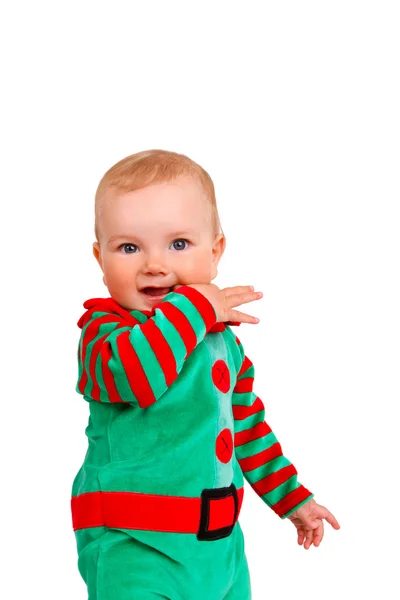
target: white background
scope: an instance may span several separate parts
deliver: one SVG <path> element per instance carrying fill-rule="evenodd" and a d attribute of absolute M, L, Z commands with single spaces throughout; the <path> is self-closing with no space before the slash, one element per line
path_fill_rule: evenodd
<path fill-rule="evenodd" d="M 224 286 L 253 284 L 265 298 L 246 307 L 261 319 L 259 325 L 241 325 L 240 337 L 255 366 L 255 390 L 266 406 L 266 418 L 299 473 L 299 480 L 340 520 L 340 532 L 327 525 L 322 546 L 306 551 L 297 545 L 295 527 L 288 521 L 281 521 L 247 485 L 241 519 L 252 580 L 253 600 L 276 599 L 398 598 L 398 486 L 399 324 L 399 160 L 400 156 L 399 3 L 379 1 L 169 2 L 12 2 L 1 14 L 2 98 L 1 214 L 3 332 L 2 419 L 2 547 L 8 561 L 0 585 L 2 598 L 86 599 L 86 587 L 79 574 L 69 506 L 72 481 L 85 455 L 88 404 L 76 393 L 78 322 L 85 299 L 108 295 L 92 252 L 95 189 L 103 173 L 123 156 L 145 149 L 160 148 L 185 153 L 202 165 L 213 177 L 227 248 L 215 283 Z"/>

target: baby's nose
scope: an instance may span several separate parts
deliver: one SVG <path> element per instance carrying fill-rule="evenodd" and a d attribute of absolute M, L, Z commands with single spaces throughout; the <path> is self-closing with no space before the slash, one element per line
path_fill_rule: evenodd
<path fill-rule="evenodd" d="M 168 269 L 165 261 L 160 260 L 159 258 L 155 259 L 156 258 L 151 258 L 146 261 L 145 262 L 145 267 L 144 267 L 146 272 L 156 273 L 161 272 L 163 273 L 168 271 Z"/>

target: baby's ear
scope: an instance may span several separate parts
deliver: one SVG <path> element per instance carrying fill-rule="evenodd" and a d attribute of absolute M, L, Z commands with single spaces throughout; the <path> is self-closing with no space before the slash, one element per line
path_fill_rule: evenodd
<path fill-rule="evenodd" d="M 101 256 L 100 245 L 98 242 L 94 242 L 93 245 L 92 249 L 93 253 L 101 268 L 102 268 Z"/>
<path fill-rule="evenodd" d="M 100 245 L 97 241 L 93 243 L 93 253 L 96 259 L 99 264 L 102 271 L 104 272 L 102 265 L 101 250 Z M 105 276 L 103 274 L 103 282 L 106 287 L 107 287 Z"/>
<path fill-rule="evenodd" d="M 212 260 L 215 265 L 217 266 L 225 250 L 226 244 L 226 239 L 224 235 L 222 234 L 218 234 L 215 239 L 213 244 L 213 248 L 212 252 L 213 256 Z"/>

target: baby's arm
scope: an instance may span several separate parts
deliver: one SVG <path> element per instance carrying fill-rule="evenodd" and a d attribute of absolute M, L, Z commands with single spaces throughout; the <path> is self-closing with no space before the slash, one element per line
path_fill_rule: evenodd
<path fill-rule="evenodd" d="M 297 480 L 297 472 L 294 466 L 287 458 L 283 456 L 281 447 L 273 432 L 264 419 L 264 406 L 262 401 L 253 391 L 254 365 L 246 355 L 240 341 L 236 338 L 240 355 L 238 375 L 232 398 L 235 433 L 234 441 L 235 445 L 235 453 L 245 478 L 263 501 L 275 511 L 281 518 L 285 518 L 314 496 Z"/>
<path fill-rule="evenodd" d="M 133 316 L 126 310 L 105 312 L 103 299 L 99 299 L 99 307 L 92 306 L 89 320 L 83 326 L 78 354 L 79 378 L 76 391 L 91 399 L 103 402 L 124 402 L 140 408 L 144 408 L 156 402 L 176 379 L 188 357 L 217 321 L 217 316 L 212 304 L 199 291 L 187 286 L 182 286 L 166 295 L 164 299 L 154 307 L 154 315 L 141 323 L 135 323 Z"/>

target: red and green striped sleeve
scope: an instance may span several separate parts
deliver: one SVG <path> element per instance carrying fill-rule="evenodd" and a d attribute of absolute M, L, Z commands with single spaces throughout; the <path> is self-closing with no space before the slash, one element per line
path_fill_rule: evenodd
<path fill-rule="evenodd" d="M 235 433 L 234 437 L 235 453 L 244 476 L 251 486 L 266 504 L 272 508 L 279 517 L 284 518 L 288 516 L 303 504 L 312 498 L 313 494 L 297 481 L 297 472 L 293 464 L 283 455 L 281 447 L 270 427 L 264 420 L 265 409 L 262 400 L 253 392 L 254 370 L 253 364 L 245 354 L 241 342 L 236 338 L 237 343 L 241 356 L 241 367 L 238 373 L 232 397 L 232 404 Z"/>
<path fill-rule="evenodd" d="M 186 360 L 195 348 L 200 343 L 217 320 L 215 309 L 206 297 L 197 290 L 188 286 L 182 286 L 167 294 L 161 302 L 154 306 L 154 313 L 150 318 L 138 310 L 135 315 L 119 306 L 113 299 L 95 299 L 85 302 L 84 307 L 91 307 L 78 323 L 82 330 L 78 352 L 79 375 L 76 390 L 88 399 L 104 402 L 124 402 L 144 409 L 157 401 L 176 379 Z"/>

